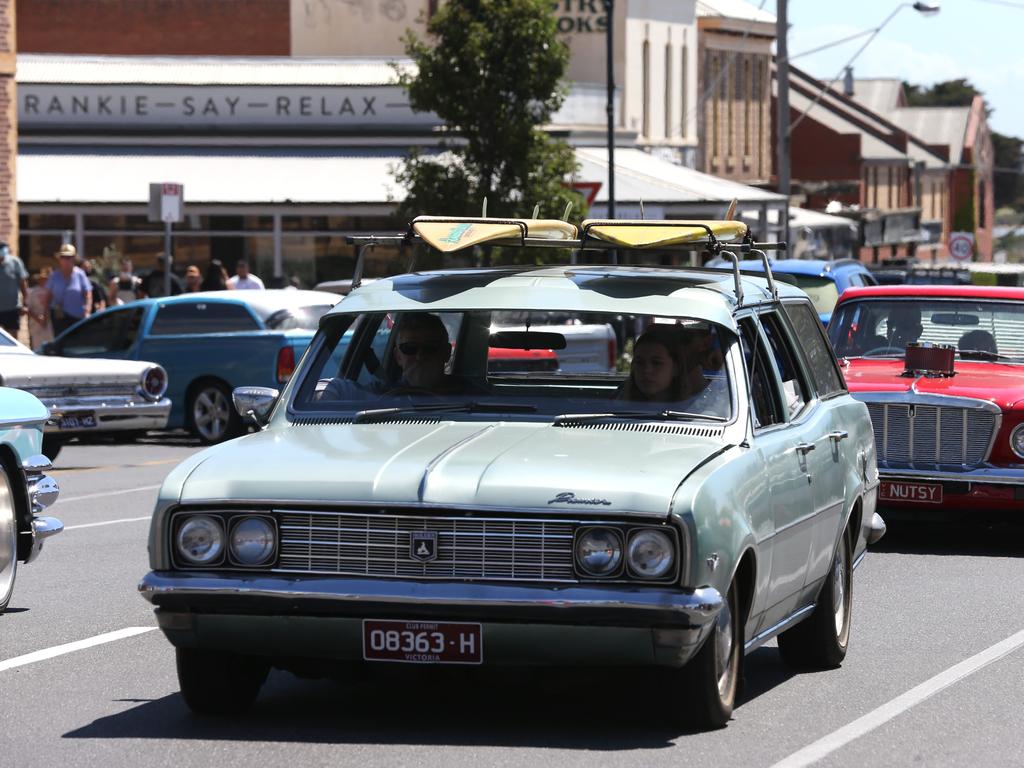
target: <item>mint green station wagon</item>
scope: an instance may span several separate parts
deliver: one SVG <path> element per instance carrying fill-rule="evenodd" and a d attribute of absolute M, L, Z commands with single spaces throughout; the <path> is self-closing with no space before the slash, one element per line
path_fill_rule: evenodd
<path fill-rule="evenodd" d="M 745 655 L 776 637 L 784 660 L 802 668 L 834 668 L 844 660 L 850 636 L 853 570 L 885 526 L 875 512 L 878 481 L 871 424 L 866 407 L 850 396 L 808 296 L 772 279 L 690 267 L 658 268 L 608 264 L 432 270 L 380 279 L 355 290 L 329 312 L 291 380 L 281 392 L 252 387 L 235 390 L 235 405 L 263 429 L 196 454 L 171 471 L 160 492 L 150 532 L 151 569 L 139 586 L 176 652 L 181 694 L 196 713 L 239 711 L 253 704 L 270 667 L 327 675 L 357 664 L 642 666 L 660 668 L 674 717 L 714 728 L 731 719 Z M 621 351 L 617 372 L 580 373 L 508 363 L 539 349 L 557 355 L 566 339 L 549 320 L 555 314 L 566 323 L 608 323 Z M 560 247 L 603 259 L 609 246 L 585 223 L 582 237 L 566 236 Z M 544 245 L 521 219 L 522 238 L 494 237 L 502 245 Z M 753 247 L 748 236 L 732 246 L 710 235 L 699 246 L 724 252 Z"/>

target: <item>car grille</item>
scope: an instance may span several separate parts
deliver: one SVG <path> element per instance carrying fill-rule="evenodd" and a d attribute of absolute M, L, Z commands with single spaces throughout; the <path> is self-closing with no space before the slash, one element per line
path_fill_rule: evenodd
<path fill-rule="evenodd" d="M 574 582 L 573 551 L 574 521 L 453 517 L 424 517 L 390 514 L 279 511 L 280 540 L 278 571 L 388 577 L 549 582 Z M 437 558 L 429 562 L 422 562 L 411 557 L 411 534 L 417 531 L 431 531 L 437 533 Z"/>
<path fill-rule="evenodd" d="M 138 394 L 138 382 L 126 384 L 79 384 L 63 386 L 51 386 L 23 387 L 41 400 L 64 399 L 86 397 L 111 397 L 130 399 Z"/>
<path fill-rule="evenodd" d="M 868 403 L 875 439 L 879 466 L 900 466 L 911 465 L 922 468 L 946 465 L 977 466 L 984 461 L 996 424 L 996 415 L 991 412 L 969 408 L 898 403 Z"/>

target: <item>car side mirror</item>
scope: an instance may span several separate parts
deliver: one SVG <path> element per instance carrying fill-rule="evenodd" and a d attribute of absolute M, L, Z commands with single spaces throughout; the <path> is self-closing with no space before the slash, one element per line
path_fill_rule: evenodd
<path fill-rule="evenodd" d="M 258 427 L 262 428 L 268 423 L 271 410 L 275 404 L 280 393 L 277 389 L 255 386 L 236 387 L 232 393 L 232 398 L 235 409 L 244 419 L 248 419 Z"/>

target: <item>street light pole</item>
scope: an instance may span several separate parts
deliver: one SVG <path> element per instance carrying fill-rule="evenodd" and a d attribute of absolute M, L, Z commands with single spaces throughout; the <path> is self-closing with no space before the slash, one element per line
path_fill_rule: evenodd
<path fill-rule="evenodd" d="M 606 75 L 607 99 L 606 104 L 607 128 L 608 170 L 607 212 L 608 218 L 614 219 L 616 215 L 615 176 L 615 162 L 614 157 L 615 137 L 614 92 L 615 88 L 614 73 L 614 0 L 603 0 L 607 18 L 606 35 Z"/>

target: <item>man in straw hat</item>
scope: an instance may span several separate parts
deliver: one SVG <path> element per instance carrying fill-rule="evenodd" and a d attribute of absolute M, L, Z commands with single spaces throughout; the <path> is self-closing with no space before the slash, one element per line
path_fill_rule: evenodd
<path fill-rule="evenodd" d="M 46 304 L 50 309 L 55 337 L 74 324 L 88 315 L 92 300 L 92 285 L 84 271 L 75 265 L 77 254 L 76 247 L 65 242 L 55 254 L 58 264 L 46 283 Z"/>

